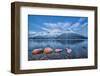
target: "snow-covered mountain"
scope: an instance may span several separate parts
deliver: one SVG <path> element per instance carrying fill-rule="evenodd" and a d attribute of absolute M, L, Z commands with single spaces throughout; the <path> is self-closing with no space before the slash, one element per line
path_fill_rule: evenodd
<path fill-rule="evenodd" d="M 39 32 L 37 33 L 29 33 L 29 38 L 41 37 L 45 37 L 46 39 L 46 37 L 51 38 L 52 37 L 56 37 L 62 34 L 62 32 L 55 32 L 57 33 L 51 32 Z"/>
<path fill-rule="evenodd" d="M 60 32 L 41 32 L 35 33 L 37 32 L 29 33 L 29 38 L 36 39 L 87 39 L 87 37 L 85 37 L 72 31 L 64 31 Z"/>

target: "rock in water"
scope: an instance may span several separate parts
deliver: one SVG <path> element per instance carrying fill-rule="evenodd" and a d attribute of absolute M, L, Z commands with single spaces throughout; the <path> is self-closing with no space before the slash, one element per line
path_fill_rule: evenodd
<path fill-rule="evenodd" d="M 63 50 L 61 49 L 55 49 L 55 52 L 61 52 Z"/>
<path fill-rule="evenodd" d="M 39 54 L 43 52 L 42 49 L 34 49 L 32 52 L 33 55 Z"/>
<path fill-rule="evenodd" d="M 69 54 L 73 51 L 72 50 L 71 48 L 66 48 L 67 53 Z"/>
<path fill-rule="evenodd" d="M 45 48 L 44 50 L 44 53 L 47 54 L 52 53 L 53 49 L 48 47 L 49 48 Z"/>

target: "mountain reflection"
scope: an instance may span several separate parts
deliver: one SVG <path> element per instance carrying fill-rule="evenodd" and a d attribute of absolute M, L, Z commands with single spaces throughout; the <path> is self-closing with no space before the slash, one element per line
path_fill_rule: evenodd
<path fill-rule="evenodd" d="M 76 59 L 76 58 L 87 58 L 87 55 L 88 55 L 88 47 L 87 46 L 88 46 L 88 43 L 87 42 L 88 42 L 88 39 L 30 39 L 28 41 L 29 44 L 28 44 L 28 47 L 29 49 L 28 50 L 30 51 L 28 52 L 29 54 L 28 55 L 29 55 L 29 60 L 41 60 L 39 59 L 39 56 L 43 57 L 42 56 L 46 56 L 41 54 L 40 55 L 32 55 L 32 50 L 37 49 L 37 48 L 42 48 L 43 49 L 49 47 L 53 49 L 57 49 L 57 48 L 63 49 L 63 52 L 64 54 L 61 53 L 60 55 L 60 57 L 58 55 L 59 59 L 63 59 L 63 57 L 61 57 L 65 55 L 66 56 L 66 52 L 64 51 L 65 48 L 71 48 L 72 49 L 71 58 Z M 50 59 L 57 59 L 55 58 L 55 55 L 53 57 L 52 54 L 50 54 L 51 56 L 50 56 Z M 52 56 L 53 58 L 51 58 L 51 56 Z M 67 59 L 67 58 L 66 59 Z"/>

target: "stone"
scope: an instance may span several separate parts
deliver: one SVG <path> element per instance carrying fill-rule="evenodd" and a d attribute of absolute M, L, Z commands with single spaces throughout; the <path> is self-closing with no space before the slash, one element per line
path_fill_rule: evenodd
<path fill-rule="evenodd" d="M 40 54 L 43 52 L 42 49 L 34 49 L 32 52 L 33 55 Z"/>

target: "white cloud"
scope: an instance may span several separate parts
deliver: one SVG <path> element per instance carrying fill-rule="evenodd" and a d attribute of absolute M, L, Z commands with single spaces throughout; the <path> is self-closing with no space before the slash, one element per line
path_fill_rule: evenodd
<path fill-rule="evenodd" d="M 69 28 L 70 28 L 71 24 L 72 23 L 66 22 L 59 22 L 55 23 L 42 23 L 49 29 L 55 30 L 53 29 L 65 30 Z"/>
<path fill-rule="evenodd" d="M 58 28 L 58 27 L 57 23 L 42 23 L 47 27 L 45 28 L 51 29 Z"/>
<path fill-rule="evenodd" d="M 66 31 L 64 32 L 71 31 L 76 32 L 80 31 L 80 28 L 82 31 L 82 28 L 86 27 L 88 23 L 87 22 L 83 24 L 80 23 L 86 19 L 84 18 L 80 18 L 77 22 L 73 23 L 69 22 L 64 22 L 50 23 L 45 22 L 47 23 L 43 23 L 46 27 L 43 28 L 43 30 L 50 32 L 60 32 L 63 31 L 61 32 Z"/>
<path fill-rule="evenodd" d="M 78 27 L 80 24 L 81 23 L 77 22 L 75 23 L 70 27 L 73 28 Z"/>
<path fill-rule="evenodd" d="M 57 29 L 53 29 L 52 32 L 61 32 L 63 30 Z"/>
<path fill-rule="evenodd" d="M 51 30 L 47 28 L 44 27 L 40 28 L 44 31 L 50 32 Z"/>
<path fill-rule="evenodd" d="M 32 32 L 27 32 L 30 34 L 35 34 L 37 32 L 30 31 Z"/>
<path fill-rule="evenodd" d="M 65 26 L 63 27 L 67 27 L 71 26 L 71 23 L 67 22 L 63 24 Z"/>
<path fill-rule="evenodd" d="M 63 26 L 63 24 L 65 23 L 59 22 L 55 23 L 45 23 L 43 24 L 47 26 L 42 28 L 44 31 L 53 32 L 59 32 L 63 31 L 64 24 Z"/>

